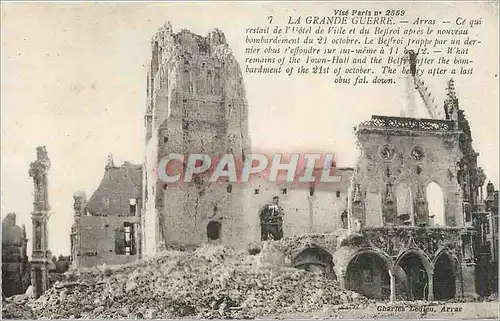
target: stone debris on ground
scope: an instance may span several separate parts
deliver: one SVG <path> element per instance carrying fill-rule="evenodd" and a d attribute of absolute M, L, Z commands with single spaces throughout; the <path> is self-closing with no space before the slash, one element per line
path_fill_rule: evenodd
<path fill-rule="evenodd" d="M 43 295 L 34 301 L 27 297 L 11 299 L 3 305 L 3 317 L 30 319 L 34 317 L 54 319 L 83 318 L 111 319 L 136 318 L 158 319 L 187 317 L 208 319 L 234 318 L 241 319 L 293 313 L 307 313 L 321 310 L 326 306 L 353 304 L 366 304 L 372 302 L 358 293 L 341 289 L 336 281 L 329 280 L 319 275 L 290 267 L 275 265 L 268 261 L 274 261 L 272 247 L 265 246 L 261 252 L 255 255 L 221 246 L 205 245 L 193 251 L 184 252 L 172 250 L 166 251 L 161 255 L 147 261 L 118 267 L 104 267 L 67 273 L 65 281 L 57 283 Z"/>

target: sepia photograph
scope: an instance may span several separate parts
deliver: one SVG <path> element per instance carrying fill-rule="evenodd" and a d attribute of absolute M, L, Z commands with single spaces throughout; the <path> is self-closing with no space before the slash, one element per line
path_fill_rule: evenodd
<path fill-rule="evenodd" d="M 388 2 L 384 1 L 283 1 L 43 2 L 1 1 L 1 127 L 2 319 L 442 319 L 499 319 L 498 228 L 499 144 L 499 2 L 491 1 Z"/>

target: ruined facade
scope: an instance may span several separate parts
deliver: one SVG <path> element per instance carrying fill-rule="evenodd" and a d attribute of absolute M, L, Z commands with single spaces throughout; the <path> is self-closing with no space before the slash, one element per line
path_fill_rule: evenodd
<path fill-rule="evenodd" d="M 25 292 L 30 283 L 30 266 L 27 254 L 27 242 L 25 226 L 20 227 L 16 225 L 16 213 L 9 213 L 2 221 L 2 290 L 3 296 L 8 297 L 17 294 L 21 294 Z"/>
<path fill-rule="evenodd" d="M 444 299 L 464 294 L 470 295 L 474 294 L 474 259 L 472 245 L 473 227 L 465 225 L 466 219 L 463 210 L 465 206 L 457 176 L 462 155 L 459 144 L 461 133 L 457 122 L 450 119 L 442 120 L 373 116 L 371 120 L 358 126 L 356 133 L 362 153 L 352 181 L 349 216 L 349 222 L 352 231 L 359 230 L 350 237 L 349 250 L 362 261 L 367 274 L 378 277 L 376 281 L 371 278 L 350 278 L 348 265 L 345 270 L 347 283 L 357 280 L 353 288 L 361 288 L 363 292 L 369 292 L 374 283 L 385 284 L 391 289 L 385 293 L 395 300 L 396 295 L 404 294 L 405 299 Z M 405 285 L 404 293 L 399 293 L 396 288 L 397 283 Z"/>
<path fill-rule="evenodd" d="M 37 149 L 37 157 L 36 161 L 30 164 L 29 176 L 33 178 L 34 186 L 34 209 L 32 213 L 32 223 L 33 233 L 31 269 L 31 279 L 34 296 L 37 297 L 47 290 L 49 285 L 49 269 L 51 265 L 51 261 L 52 255 L 48 247 L 48 225 L 50 206 L 48 200 L 48 171 L 50 168 L 50 163 L 45 146 L 39 146 Z"/>
<path fill-rule="evenodd" d="M 162 159 L 175 153 L 186 156 L 193 153 L 208 154 L 213 159 L 230 152 L 241 160 L 251 151 L 248 133 L 248 109 L 241 72 L 221 32 L 216 29 L 205 38 L 184 30 L 176 33 L 167 23 L 152 40 L 152 61 L 147 77 L 147 106 L 144 118 L 145 132 L 145 158 L 143 167 L 135 166 L 131 185 L 129 181 L 131 166 L 115 167 L 111 159 L 101 184 L 87 204 L 84 194 L 75 194 L 75 224 L 72 230 L 72 258 L 75 266 L 90 266 L 104 263 L 117 264 L 156 254 L 158 250 L 171 245 L 196 245 L 207 242 L 245 247 L 250 243 L 271 240 L 285 258 L 282 263 L 336 279 L 342 286 L 376 299 L 443 300 L 459 296 L 485 295 L 495 291 L 490 285 L 497 276 L 489 271 L 498 270 L 498 192 L 488 184 L 486 198 L 482 193 L 485 177 L 477 162 L 478 155 L 472 147 L 472 135 L 464 113 L 460 108 L 452 80 L 448 83 L 446 100 L 442 108 L 437 107 L 423 81 L 411 74 L 407 80 L 409 102 L 401 117 L 375 116 L 356 127 L 355 133 L 361 154 L 355 168 L 334 168 L 341 181 L 332 188 L 322 189 L 312 184 L 307 188 L 284 184 L 276 185 L 261 176 L 246 184 L 210 183 L 207 176 L 195 176 L 190 183 L 168 184 L 159 179 L 156 170 Z M 429 120 L 413 118 L 416 92 L 422 98 L 430 116 Z M 118 228 L 133 226 L 128 232 L 125 254 L 117 252 Z"/>
<path fill-rule="evenodd" d="M 371 120 L 360 124 L 355 131 L 361 154 L 351 179 L 348 198 L 348 230 L 334 230 L 324 234 L 306 234 L 295 240 L 285 238 L 278 246 L 292 266 L 309 269 L 316 268 L 337 279 L 343 287 L 360 292 L 369 297 L 381 300 L 445 300 L 454 297 L 484 295 L 496 292 L 498 264 L 497 254 L 498 232 L 498 195 L 491 183 L 486 187 L 487 194 L 484 199 L 482 192 L 485 179 L 482 169 L 477 166 L 477 155 L 471 147 L 472 137 L 464 113 L 459 108 L 452 80 L 447 87 L 448 98 L 445 102 L 445 119 L 420 119 L 404 117 L 373 116 Z M 331 218 L 339 216 L 337 211 Z"/>
<path fill-rule="evenodd" d="M 222 48 L 228 53 L 222 34 L 218 31 L 203 38 L 184 31 L 174 35 L 167 24 L 153 41 L 153 57 L 148 79 L 148 106 L 145 118 L 147 150 L 144 184 L 144 251 L 146 255 L 154 254 L 156 247 L 173 243 L 195 244 L 216 240 L 235 246 L 257 241 L 283 239 L 306 234 L 311 236 L 300 253 L 284 246 L 292 265 L 310 270 L 321 271 L 337 279 L 346 287 L 379 299 L 443 299 L 465 295 L 475 295 L 477 291 L 477 266 L 480 262 L 478 249 L 485 244 L 477 238 L 479 226 L 473 223 L 485 213 L 481 194 L 484 178 L 471 145 L 472 138 L 464 113 L 460 110 L 452 80 L 447 89 L 447 98 L 441 110 L 435 104 L 423 81 L 410 75 L 408 91 L 415 90 L 423 100 L 431 117 L 427 119 L 412 118 L 415 104 L 411 100 L 405 117 L 376 116 L 357 127 L 356 132 L 361 155 L 355 169 L 337 169 L 343 178 L 336 190 L 316 190 L 313 185 L 308 189 L 270 184 L 258 179 L 247 185 L 209 185 L 201 179 L 185 186 L 168 186 L 150 175 L 161 159 L 170 153 L 186 154 L 204 152 L 213 157 L 229 151 L 247 153 L 249 141 L 246 126 L 246 105 L 240 71 L 233 57 L 213 54 Z M 227 96 L 232 96 L 237 115 L 233 132 L 239 139 L 231 150 L 226 124 L 231 122 Z M 234 85 L 228 87 L 216 77 L 225 69 L 227 78 Z M 226 57 L 231 68 L 219 69 L 220 57 Z M 215 82 L 211 77 L 215 65 Z"/>
<path fill-rule="evenodd" d="M 137 260 L 140 256 L 140 211 L 142 204 L 141 196 L 142 180 L 142 166 L 126 163 L 121 166 L 115 166 L 111 157 L 110 157 L 106 166 L 104 175 L 97 189 L 88 200 L 83 192 L 74 193 L 74 222 L 71 232 L 71 247 L 72 267 L 89 267 L 104 264 L 118 264 L 127 263 Z"/>

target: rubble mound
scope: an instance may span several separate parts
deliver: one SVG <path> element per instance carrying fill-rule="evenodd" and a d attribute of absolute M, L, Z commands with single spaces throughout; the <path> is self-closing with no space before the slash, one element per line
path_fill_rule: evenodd
<path fill-rule="evenodd" d="M 321 310 L 325 306 L 355 303 L 368 303 L 369 300 L 357 293 L 340 289 L 336 282 L 315 274 L 293 268 L 274 265 L 266 262 L 264 251 L 256 255 L 252 255 L 220 246 L 207 245 L 188 252 L 170 250 L 153 259 L 126 266 L 97 268 L 68 275 L 66 281 L 57 283 L 37 300 L 30 301 L 24 304 L 25 309 L 30 308 L 38 318 L 64 319 L 71 318 L 179 318 L 183 317 L 202 318 L 250 318 L 291 313 L 307 313 Z M 13 302 L 6 305 L 17 304 Z"/>

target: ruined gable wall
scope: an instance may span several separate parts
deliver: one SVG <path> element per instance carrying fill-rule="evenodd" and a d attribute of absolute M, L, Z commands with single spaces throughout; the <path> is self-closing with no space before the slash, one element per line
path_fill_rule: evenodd
<path fill-rule="evenodd" d="M 382 225 L 384 221 L 380 219 L 382 214 L 382 208 L 386 195 L 386 183 L 392 184 L 392 196 L 394 200 L 397 186 L 403 182 L 410 187 L 414 200 L 422 200 L 421 205 L 415 204 L 416 215 L 419 222 L 428 222 L 428 213 L 425 194 L 428 183 L 435 182 L 442 188 L 444 196 L 445 214 L 447 225 L 454 226 L 463 226 L 463 220 L 461 192 L 457 179 L 457 163 L 460 159 L 461 154 L 458 148 L 458 137 L 456 132 L 447 133 L 414 131 L 386 132 L 365 130 L 358 132 L 358 143 L 363 153 L 358 161 L 355 179 L 358 184 L 366 215 L 365 217 L 359 212 L 357 218 L 369 226 L 377 226 L 372 221 Z M 383 160 L 380 155 L 380 148 L 387 144 L 395 147 L 395 157 L 390 161 Z M 410 152 L 415 145 L 421 147 L 425 155 L 421 161 L 416 161 L 411 157 Z"/>

